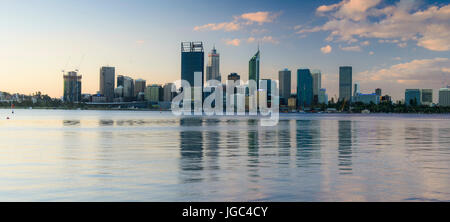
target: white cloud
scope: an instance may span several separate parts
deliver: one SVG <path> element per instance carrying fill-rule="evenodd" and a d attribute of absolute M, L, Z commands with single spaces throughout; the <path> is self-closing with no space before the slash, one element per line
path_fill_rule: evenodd
<path fill-rule="evenodd" d="M 211 23 L 199 26 L 195 26 L 193 30 L 196 31 L 215 31 L 219 30 L 230 31 L 236 31 L 241 29 L 245 26 L 250 25 L 256 23 L 260 25 L 273 22 L 281 13 L 275 13 L 264 11 L 258 11 L 260 12 L 245 13 L 238 16 L 234 16 L 233 21 L 229 22 L 215 23 Z"/>
<path fill-rule="evenodd" d="M 374 55 L 374 53 L 375 52 L 371 51 L 370 50 L 369 55 Z"/>
<path fill-rule="evenodd" d="M 325 46 L 320 49 L 323 54 L 327 54 L 331 53 L 332 49 L 333 48 L 329 45 L 327 45 Z"/>
<path fill-rule="evenodd" d="M 242 40 L 235 38 L 237 39 L 226 39 L 224 40 L 227 45 L 238 46 L 240 45 L 241 41 Z"/>
<path fill-rule="evenodd" d="M 342 47 L 340 45 L 340 49 L 346 51 L 355 51 L 353 52 L 361 51 L 361 47 L 358 45 L 354 46 L 350 46 Z"/>
<path fill-rule="evenodd" d="M 300 34 L 322 31 L 326 31 L 331 34 L 325 40 L 352 43 L 362 39 L 373 38 L 379 39 L 381 42 L 396 43 L 400 46 L 406 46 L 406 41 L 415 41 L 417 45 L 433 51 L 450 51 L 450 4 L 441 6 L 433 6 L 423 9 L 417 9 L 417 2 L 409 0 L 401 0 L 394 5 L 381 5 L 379 0 L 344 0 L 339 3 L 331 5 L 326 5 L 318 7 L 316 11 L 319 15 L 328 16 L 328 20 L 324 25 L 301 29 L 296 32 Z"/>

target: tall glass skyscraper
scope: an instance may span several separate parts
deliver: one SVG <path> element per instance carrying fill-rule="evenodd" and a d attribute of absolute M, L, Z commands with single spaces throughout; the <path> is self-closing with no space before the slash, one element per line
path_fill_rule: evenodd
<path fill-rule="evenodd" d="M 405 92 L 405 104 L 409 106 L 410 105 L 421 105 L 421 93 L 420 89 L 406 89 Z"/>
<path fill-rule="evenodd" d="M 259 88 L 260 70 L 260 53 L 259 48 L 258 50 L 254 56 L 250 59 L 249 64 L 249 80 L 253 80 L 256 82 L 258 90 Z"/>
<path fill-rule="evenodd" d="M 100 93 L 104 96 L 106 97 L 106 101 L 109 102 L 113 101 L 114 96 L 115 78 L 115 68 L 113 67 L 101 67 L 100 72 Z"/>
<path fill-rule="evenodd" d="M 284 103 L 286 106 L 291 93 L 291 71 L 287 69 L 285 69 L 280 71 L 279 72 L 279 93 L 280 99 L 283 105 Z"/>
<path fill-rule="evenodd" d="M 352 93 L 352 67 L 350 66 L 342 66 L 344 67 L 339 67 L 339 101 L 343 101 L 344 100 L 348 102 L 351 101 Z"/>
<path fill-rule="evenodd" d="M 220 68 L 220 54 L 218 54 L 214 46 L 213 48 L 208 56 L 208 63 L 206 67 L 206 81 L 213 80 L 221 81 Z"/>
<path fill-rule="evenodd" d="M 203 90 L 204 78 L 204 51 L 202 42 L 181 42 L 181 79 L 188 81 L 192 88 L 194 85 L 194 72 L 201 72 L 201 87 Z"/>
<path fill-rule="evenodd" d="M 312 105 L 313 97 L 313 78 L 309 69 L 298 69 L 297 72 L 297 106 L 302 108 L 306 107 L 310 107 Z"/>
<path fill-rule="evenodd" d="M 318 104 L 320 102 L 318 101 L 319 93 L 320 89 L 322 88 L 321 83 L 321 71 L 319 70 L 313 70 L 312 69 L 311 74 L 313 78 L 313 102 L 314 104 Z"/>
<path fill-rule="evenodd" d="M 73 71 L 74 72 L 68 72 L 67 75 L 64 75 L 64 93 L 63 98 L 64 102 L 80 102 L 81 100 L 81 80 L 82 76 L 81 75 L 77 75 L 77 72 Z"/>

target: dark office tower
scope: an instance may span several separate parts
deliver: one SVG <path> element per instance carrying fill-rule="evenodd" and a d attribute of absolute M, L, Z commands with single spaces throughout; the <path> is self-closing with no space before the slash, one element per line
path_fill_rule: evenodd
<path fill-rule="evenodd" d="M 287 102 L 290 96 L 291 92 L 291 71 L 287 69 L 286 69 L 279 71 L 279 93 L 281 103 L 287 105 Z"/>
<path fill-rule="evenodd" d="M 101 67 L 100 72 L 100 92 L 102 95 L 106 97 L 106 101 L 109 102 L 113 101 L 114 96 L 115 76 L 115 68 L 113 67 Z"/>
<path fill-rule="evenodd" d="M 220 68 L 220 54 L 218 54 L 214 46 L 213 48 L 208 56 L 208 63 L 206 67 L 206 81 L 213 80 L 221 81 Z"/>
<path fill-rule="evenodd" d="M 202 42 L 181 42 L 181 79 L 188 81 L 192 88 L 194 85 L 194 72 L 201 72 L 201 86 L 203 90 L 204 76 L 204 51 Z"/>
<path fill-rule="evenodd" d="M 227 79 L 230 80 L 234 80 L 235 81 L 240 80 L 240 75 L 239 75 L 236 73 L 231 73 L 229 74 Z"/>
<path fill-rule="evenodd" d="M 77 75 L 77 72 L 68 72 L 67 75 L 64 75 L 64 94 L 63 98 L 64 102 L 80 102 L 81 100 L 81 80 L 82 76 L 81 75 Z"/>
<path fill-rule="evenodd" d="M 352 87 L 352 67 L 350 66 L 342 66 L 344 67 L 339 67 L 339 100 L 341 101 L 346 100 L 344 101 L 350 102 L 351 101 Z"/>
<path fill-rule="evenodd" d="M 377 88 L 375 91 L 375 94 L 379 96 L 383 95 L 382 94 L 382 92 L 381 88 Z"/>
<path fill-rule="evenodd" d="M 134 97 L 137 97 L 138 96 L 140 92 L 144 93 L 146 88 L 146 81 L 142 79 L 137 79 L 136 81 L 135 79 L 134 90 Z"/>
<path fill-rule="evenodd" d="M 123 88 L 124 84 L 124 76 L 122 75 L 118 75 L 117 78 L 117 87 L 122 86 Z"/>
<path fill-rule="evenodd" d="M 258 90 L 259 88 L 260 70 L 260 53 L 259 48 L 258 50 L 254 56 L 250 59 L 249 64 L 249 80 L 253 80 L 256 82 Z"/>
<path fill-rule="evenodd" d="M 313 95 L 313 78 L 309 69 L 298 69 L 297 72 L 297 103 L 299 108 L 309 107 L 312 105 Z"/>

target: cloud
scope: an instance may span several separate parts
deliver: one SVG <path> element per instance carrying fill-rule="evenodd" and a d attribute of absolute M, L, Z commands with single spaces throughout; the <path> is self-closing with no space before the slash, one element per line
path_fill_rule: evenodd
<path fill-rule="evenodd" d="M 370 50 L 369 55 L 374 55 L 374 53 L 375 52 L 371 51 Z"/>
<path fill-rule="evenodd" d="M 280 13 L 272 13 L 265 11 L 261 11 L 259 12 L 249 13 L 245 13 L 240 16 L 241 19 L 247 20 L 251 22 L 256 22 L 260 24 L 274 22 L 272 21 L 280 15 Z"/>
<path fill-rule="evenodd" d="M 238 46 L 240 45 L 241 40 L 236 38 L 237 39 L 226 39 L 225 42 L 227 45 Z"/>
<path fill-rule="evenodd" d="M 139 45 L 141 45 L 145 43 L 145 41 L 143 40 L 136 40 L 135 43 Z"/>
<path fill-rule="evenodd" d="M 328 46 L 325 46 L 320 49 L 323 54 L 328 54 L 332 51 L 332 47 L 330 45 L 326 45 Z"/>
<path fill-rule="evenodd" d="M 405 46 L 406 42 L 411 41 L 415 41 L 418 46 L 434 51 L 450 51 L 450 4 L 439 6 L 430 6 L 426 8 L 419 9 L 417 2 L 409 0 L 401 0 L 393 5 L 388 5 L 380 4 L 381 0 L 344 0 L 336 4 L 319 6 L 316 11 L 319 16 L 327 16 L 327 20 L 323 25 L 312 27 L 306 27 L 297 31 L 298 34 L 309 33 L 323 31 L 330 33 L 326 40 L 330 41 L 351 43 L 370 38 L 378 39 L 382 43 L 397 43 L 400 47 Z"/>
<path fill-rule="evenodd" d="M 358 45 L 354 46 L 350 46 L 344 47 L 339 46 L 341 50 L 346 51 L 353 51 L 358 52 L 356 51 L 361 51 L 361 47 Z"/>
<path fill-rule="evenodd" d="M 362 72 L 360 76 L 361 81 L 387 81 L 401 83 L 408 83 L 408 81 L 420 81 L 426 83 L 426 82 L 436 84 L 435 86 L 439 88 L 440 81 L 445 70 L 450 71 L 450 58 L 435 58 L 433 59 L 413 60 L 409 62 L 397 64 L 387 68 L 380 69 Z"/>
<path fill-rule="evenodd" d="M 260 12 L 245 13 L 241 15 L 233 17 L 233 21 L 228 22 L 216 23 L 211 23 L 199 26 L 195 26 L 193 30 L 196 31 L 216 31 L 220 30 L 227 31 L 236 31 L 241 29 L 245 26 L 251 25 L 255 23 L 261 25 L 265 23 L 270 23 L 274 21 L 281 13 L 275 13 L 264 11 L 258 11 Z"/>
<path fill-rule="evenodd" d="M 250 37 L 245 40 L 249 43 L 257 42 L 262 43 L 266 43 L 279 44 L 280 42 L 278 40 L 271 36 L 265 36 L 261 38 Z"/>

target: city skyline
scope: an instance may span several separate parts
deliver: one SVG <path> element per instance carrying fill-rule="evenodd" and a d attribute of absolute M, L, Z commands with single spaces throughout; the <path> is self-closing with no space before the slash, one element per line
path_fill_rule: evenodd
<path fill-rule="evenodd" d="M 340 66 L 353 66 L 353 82 L 359 82 L 362 93 L 369 93 L 380 87 L 384 93 L 393 96 L 393 100 L 401 100 L 404 96 L 405 89 L 434 89 L 433 95 L 439 95 L 438 90 L 449 83 L 450 62 L 449 58 L 450 6 L 443 1 L 387 1 L 371 0 L 362 2 L 350 1 L 296 2 L 287 0 L 281 4 L 263 1 L 238 3 L 233 1 L 225 3 L 199 1 L 195 16 L 175 7 L 177 2 L 159 3 L 157 9 L 152 9 L 148 2 L 136 1 L 129 3 L 114 1 L 90 3 L 86 1 L 64 2 L 51 1 L 29 2 L 0 2 L 0 17 L 5 25 L 0 38 L 3 50 L 0 54 L 0 76 L 4 81 L 0 82 L 0 90 L 28 94 L 38 91 L 60 98 L 63 91 L 61 70 L 71 71 L 77 69 L 83 77 L 83 93 L 95 93 L 99 91 L 98 68 L 104 66 L 112 66 L 116 68 L 115 74 L 145 79 L 148 84 L 163 84 L 180 79 L 179 41 L 202 41 L 206 52 L 210 52 L 214 45 L 221 55 L 220 72 L 224 80 L 229 73 L 238 73 L 245 82 L 248 78 L 248 60 L 254 53 L 259 42 L 261 46 L 261 66 L 260 79 L 276 79 L 280 70 L 287 68 L 295 73 L 300 68 L 319 69 L 322 73 L 322 88 L 326 88 L 330 99 L 339 96 L 338 74 Z M 104 12 L 96 13 L 100 7 L 105 7 L 118 16 L 104 16 Z M 221 12 L 208 12 L 207 7 L 221 7 Z M 295 92 L 296 75 L 293 75 L 291 89 Z M 373 18 L 377 12 L 387 17 Z M 368 33 L 367 27 L 374 29 L 376 33 Z M 193 7 L 181 2 L 177 3 L 187 7 Z M 409 26 L 420 26 L 410 31 Z M 238 10 L 232 4 L 241 4 Z M 390 21 L 392 26 L 382 25 Z M 404 19 L 411 20 L 406 26 Z M 331 23 L 341 28 L 332 28 Z M 34 79 L 24 83 L 23 79 Z"/>

